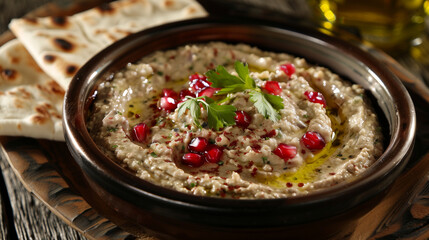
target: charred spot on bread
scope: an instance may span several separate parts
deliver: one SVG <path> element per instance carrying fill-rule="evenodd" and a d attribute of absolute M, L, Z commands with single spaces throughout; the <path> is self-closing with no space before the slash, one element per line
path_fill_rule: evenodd
<path fill-rule="evenodd" d="M 114 11 L 114 10 L 109 3 L 104 3 L 100 5 L 96 8 L 102 13 L 113 13 Z"/>
<path fill-rule="evenodd" d="M 13 81 L 17 79 L 18 75 L 17 71 L 13 69 L 6 68 L 1 71 L 1 76 L 6 80 Z"/>
<path fill-rule="evenodd" d="M 11 63 L 15 64 L 19 64 L 21 60 L 19 57 L 17 57 L 11 56 L 10 59 Z"/>
<path fill-rule="evenodd" d="M 56 57 L 52 55 L 48 54 L 44 56 L 44 60 L 47 62 L 51 63 L 55 61 L 56 59 Z"/>
<path fill-rule="evenodd" d="M 54 25 L 63 27 L 67 25 L 68 22 L 66 17 L 62 16 L 54 16 L 50 18 L 52 19 L 51 20 Z"/>
<path fill-rule="evenodd" d="M 74 45 L 70 42 L 62 38 L 54 38 L 54 44 L 59 48 L 65 51 L 69 52 L 73 50 L 74 49 Z"/>
<path fill-rule="evenodd" d="M 23 99 L 30 100 L 32 98 L 32 94 L 25 89 L 26 88 L 21 87 L 17 89 L 17 92 L 21 95 L 19 96 Z"/>
<path fill-rule="evenodd" d="M 164 2 L 164 6 L 168 8 L 169 7 L 170 7 L 174 6 L 174 2 L 170 0 L 165 0 Z"/>
<path fill-rule="evenodd" d="M 66 71 L 67 75 L 73 75 L 77 70 L 78 69 L 77 66 L 73 65 L 69 65 L 66 67 Z"/>
<path fill-rule="evenodd" d="M 52 93 L 57 95 L 64 96 L 65 92 L 64 89 L 55 81 L 53 80 L 49 82 L 48 82 L 47 86 L 48 84 L 49 89 Z"/>
<path fill-rule="evenodd" d="M 38 115 L 36 115 L 32 117 L 32 121 L 36 124 L 42 125 L 43 124 L 46 122 L 47 122 L 47 118 L 44 116 Z"/>

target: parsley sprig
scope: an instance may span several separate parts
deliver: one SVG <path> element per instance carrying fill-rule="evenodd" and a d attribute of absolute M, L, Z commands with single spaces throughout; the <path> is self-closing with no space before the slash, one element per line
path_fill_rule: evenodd
<path fill-rule="evenodd" d="M 215 94 L 218 95 L 222 95 L 244 91 L 248 91 L 250 95 L 250 99 L 254 104 L 257 109 L 264 117 L 273 121 L 278 121 L 280 118 L 279 110 L 284 108 L 283 102 L 281 97 L 274 95 L 262 92 L 261 88 L 257 87 L 255 81 L 250 77 L 248 65 L 238 61 L 236 61 L 234 65 L 236 71 L 238 75 L 238 77 L 231 74 L 222 66 L 218 66 L 215 70 L 211 70 L 206 73 L 207 79 L 208 81 L 212 82 L 212 87 L 219 88 L 223 88 Z"/>
<path fill-rule="evenodd" d="M 195 125 L 201 127 L 199 120 L 201 114 L 200 103 L 204 109 L 207 110 L 208 118 L 208 127 L 218 130 L 223 127 L 233 125 L 236 123 L 234 118 L 236 114 L 235 111 L 237 110 L 234 106 L 230 105 L 219 105 L 212 99 L 206 96 L 197 97 L 193 98 L 194 97 L 187 96 L 185 101 L 181 104 L 178 110 L 178 115 L 180 116 L 185 113 L 186 109 L 189 109 Z"/>
<path fill-rule="evenodd" d="M 247 65 L 238 61 L 234 64 L 238 77 L 231 74 L 221 65 L 214 70 L 210 70 L 205 74 L 208 81 L 212 82 L 211 87 L 222 88 L 215 95 L 224 95 L 232 93 L 247 91 L 250 95 L 250 99 L 254 104 L 257 109 L 264 117 L 273 121 L 278 121 L 280 118 L 279 110 L 284 108 L 283 102 L 281 97 L 263 92 L 256 84 L 249 74 L 249 69 Z M 235 124 L 235 118 L 237 109 L 231 105 L 218 105 L 221 103 L 225 102 L 229 99 L 228 95 L 225 99 L 216 102 L 207 96 L 195 97 L 186 96 L 185 101 L 179 106 L 178 113 L 179 118 L 188 108 L 195 125 L 201 128 L 200 119 L 201 113 L 200 104 L 207 112 L 208 116 L 207 123 L 209 128 L 218 130 L 221 128 Z"/>

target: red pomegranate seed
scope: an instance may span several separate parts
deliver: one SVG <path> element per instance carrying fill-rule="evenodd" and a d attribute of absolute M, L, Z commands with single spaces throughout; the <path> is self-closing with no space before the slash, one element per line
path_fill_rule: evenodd
<path fill-rule="evenodd" d="M 211 145 L 209 145 L 204 153 L 205 160 L 208 162 L 213 163 L 218 163 L 220 160 L 222 156 L 223 152 L 223 150 L 219 147 L 213 144 Z"/>
<path fill-rule="evenodd" d="M 280 95 L 282 91 L 282 90 L 278 82 L 276 81 L 266 81 L 265 86 L 263 87 L 268 93 L 276 95 Z"/>
<path fill-rule="evenodd" d="M 326 101 L 322 93 L 314 91 L 306 91 L 304 94 L 310 102 L 322 104 L 324 108 L 325 107 L 327 106 Z"/>
<path fill-rule="evenodd" d="M 174 98 L 170 97 L 161 97 L 160 100 L 159 108 L 164 110 L 168 112 L 174 111 L 175 110 L 177 106 L 177 102 Z"/>
<path fill-rule="evenodd" d="M 136 125 L 132 128 L 131 135 L 134 141 L 142 142 L 145 141 L 150 132 L 150 130 L 148 126 L 144 123 L 140 123 Z"/>
<path fill-rule="evenodd" d="M 220 88 L 206 87 L 208 88 L 205 88 L 197 92 L 197 97 L 198 97 L 202 96 L 213 97 L 213 96 L 216 92 L 220 90 Z"/>
<path fill-rule="evenodd" d="M 281 158 L 286 162 L 290 159 L 294 158 L 296 156 L 297 152 L 297 150 L 295 146 L 288 145 L 281 142 L 273 152 L 275 154 Z"/>
<path fill-rule="evenodd" d="M 270 138 L 276 136 L 276 130 L 274 129 L 264 135 L 261 136 L 261 138 Z"/>
<path fill-rule="evenodd" d="M 194 80 L 190 85 L 192 90 L 195 92 L 197 92 L 209 87 L 210 85 L 208 81 L 200 80 Z"/>
<path fill-rule="evenodd" d="M 236 111 L 235 121 L 237 126 L 244 128 L 246 128 L 250 125 L 251 119 L 250 115 L 243 111 Z"/>
<path fill-rule="evenodd" d="M 206 148 L 209 143 L 208 140 L 202 137 L 197 137 L 192 139 L 188 146 L 188 150 L 192 152 L 195 152 L 200 153 L 204 152 Z"/>
<path fill-rule="evenodd" d="M 195 97 L 195 94 L 191 92 L 191 91 L 187 89 L 184 89 L 180 91 L 179 96 L 181 100 L 184 100 L 186 96 Z"/>
<path fill-rule="evenodd" d="M 164 88 L 162 91 L 162 96 L 165 97 L 170 97 L 176 99 L 178 98 L 178 94 L 173 90 L 172 89 Z"/>
<path fill-rule="evenodd" d="M 295 73 L 295 68 L 293 64 L 287 63 L 289 64 L 284 64 L 280 65 L 279 69 L 280 68 L 288 77 L 292 77 L 290 76 Z"/>
<path fill-rule="evenodd" d="M 191 82 L 195 80 L 202 80 L 207 81 L 207 77 L 203 75 L 201 75 L 197 73 L 193 74 L 189 76 L 189 81 Z"/>
<path fill-rule="evenodd" d="M 201 155 L 194 153 L 187 153 L 183 155 L 182 159 L 182 163 L 191 167 L 198 167 L 202 165 L 203 165 L 204 161 L 203 157 Z"/>
<path fill-rule="evenodd" d="M 301 141 L 303 145 L 311 151 L 313 152 L 316 151 L 323 149 L 325 145 L 325 141 L 322 136 L 319 133 L 311 131 L 309 132 L 307 132 L 301 137 Z"/>
<path fill-rule="evenodd" d="M 194 74 L 190 76 L 189 77 L 191 89 L 195 92 L 201 91 L 202 90 L 210 86 L 212 83 L 208 81 L 206 76 L 197 74 Z"/>

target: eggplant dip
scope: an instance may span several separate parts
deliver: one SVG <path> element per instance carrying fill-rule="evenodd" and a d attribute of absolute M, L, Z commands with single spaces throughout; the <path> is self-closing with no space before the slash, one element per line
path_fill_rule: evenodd
<path fill-rule="evenodd" d="M 195 195 L 231 198 L 280 198 L 306 194 L 350 180 L 367 169 L 383 153 L 382 133 L 375 113 L 361 87 L 343 80 L 326 68 L 312 65 L 302 58 L 297 58 L 288 54 L 269 52 L 244 44 L 226 44 L 219 41 L 205 44 L 187 45 L 173 50 L 159 51 L 127 66 L 99 85 L 88 121 L 88 129 L 94 140 L 106 154 L 124 167 L 132 170 L 138 177 L 164 187 Z"/>

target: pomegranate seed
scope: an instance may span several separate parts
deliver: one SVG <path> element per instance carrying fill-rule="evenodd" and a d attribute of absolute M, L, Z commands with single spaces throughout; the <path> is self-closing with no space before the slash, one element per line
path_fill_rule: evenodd
<path fill-rule="evenodd" d="M 208 140 L 202 137 L 197 137 L 192 139 L 188 146 L 189 151 L 194 152 L 198 152 L 200 153 L 204 152 L 204 151 L 209 143 Z"/>
<path fill-rule="evenodd" d="M 210 85 L 208 81 L 200 80 L 194 80 L 190 85 L 192 90 L 195 92 L 197 92 L 209 87 Z"/>
<path fill-rule="evenodd" d="M 319 133 L 310 131 L 311 132 L 307 132 L 302 136 L 301 141 L 303 145 L 311 151 L 317 151 L 323 149 L 325 145 L 325 141 L 321 135 Z"/>
<path fill-rule="evenodd" d="M 327 106 L 326 101 L 322 93 L 314 91 L 306 91 L 304 94 L 310 102 L 322 104 L 324 108 L 325 107 Z"/>
<path fill-rule="evenodd" d="M 290 159 L 294 158 L 296 156 L 297 152 L 297 150 L 295 146 L 288 145 L 281 142 L 273 152 L 275 154 L 281 158 L 286 162 Z"/>
<path fill-rule="evenodd" d="M 211 163 L 215 163 L 219 162 L 222 156 L 223 152 L 223 150 L 219 147 L 213 144 L 211 145 L 209 145 L 204 153 L 204 156 L 206 161 Z"/>
<path fill-rule="evenodd" d="M 170 97 L 176 99 L 178 98 L 178 94 L 173 90 L 172 89 L 164 88 L 162 91 L 162 96 L 165 97 Z"/>
<path fill-rule="evenodd" d="M 213 96 L 216 92 L 220 90 L 220 88 L 216 88 L 209 87 L 205 88 L 197 92 L 197 97 L 203 96 L 212 97 L 213 97 Z"/>
<path fill-rule="evenodd" d="M 150 132 L 150 130 L 148 126 L 144 123 L 140 123 L 136 125 L 135 125 L 132 130 L 131 135 L 134 141 L 142 142 L 145 141 Z"/>
<path fill-rule="evenodd" d="M 235 121 L 237 126 L 239 126 L 243 128 L 247 128 L 250 125 L 251 119 L 250 115 L 243 111 L 236 111 Z"/>
<path fill-rule="evenodd" d="M 160 100 L 159 108 L 164 110 L 168 112 L 174 111 L 175 110 L 177 106 L 177 102 L 174 98 L 170 97 L 161 97 Z"/>
<path fill-rule="evenodd" d="M 195 80 L 200 80 L 207 81 L 207 77 L 203 75 L 201 75 L 197 73 L 193 74 L 189 76 L 189 81 L 191 82 Z"/>
<path fill-rule="evenodd" d="M 290 76 L 295 73 L 295 68 L 293 64 L 287 63 L 289 64 L 284 64 L 280 65 L 279 69 L 280 68 L 288 77 L 292 77 Z"/>
<path fill-rule="evenodd" d="M 263 86 L 264 91 L 265 89 L 268 93 L 276 95 L 280 95 L 282 91 L 282 90 L 278 82 L 276 81 L 266 81 L 264 88 Z"/>
<path fill-rule="evenodd" d="M 186 96 L 195 97 L 195 94 L 191 92 L 191 91 L 187 89 L 184 89 L 180 91 L 179 96 L 181 100 L 184 100 Z"/>
<path fill-rule="evenodd" d="M 261 136 L 261 138 L 270 138 L 275 136 L 276 134 L 276 130 L 274 129 L 264 135 Z"/>
<path fill-rule="evenodd" d="M 191 167 L 198 167 L 202 165 L 203 165 L 204 161 L 203 157 L 201 155 L 194 153 L 187 153 L 183 155 L 182 159 L 182 163 Z"/>
<path fill-rule="evenodd" d="M 212 83 L 208 81 L 206 76 L 197 74 L 194 74 L 190 76 L 189 77 L 191 89 L 195 92 L 201 91 L 202 90 L 210 86 Z"/>

